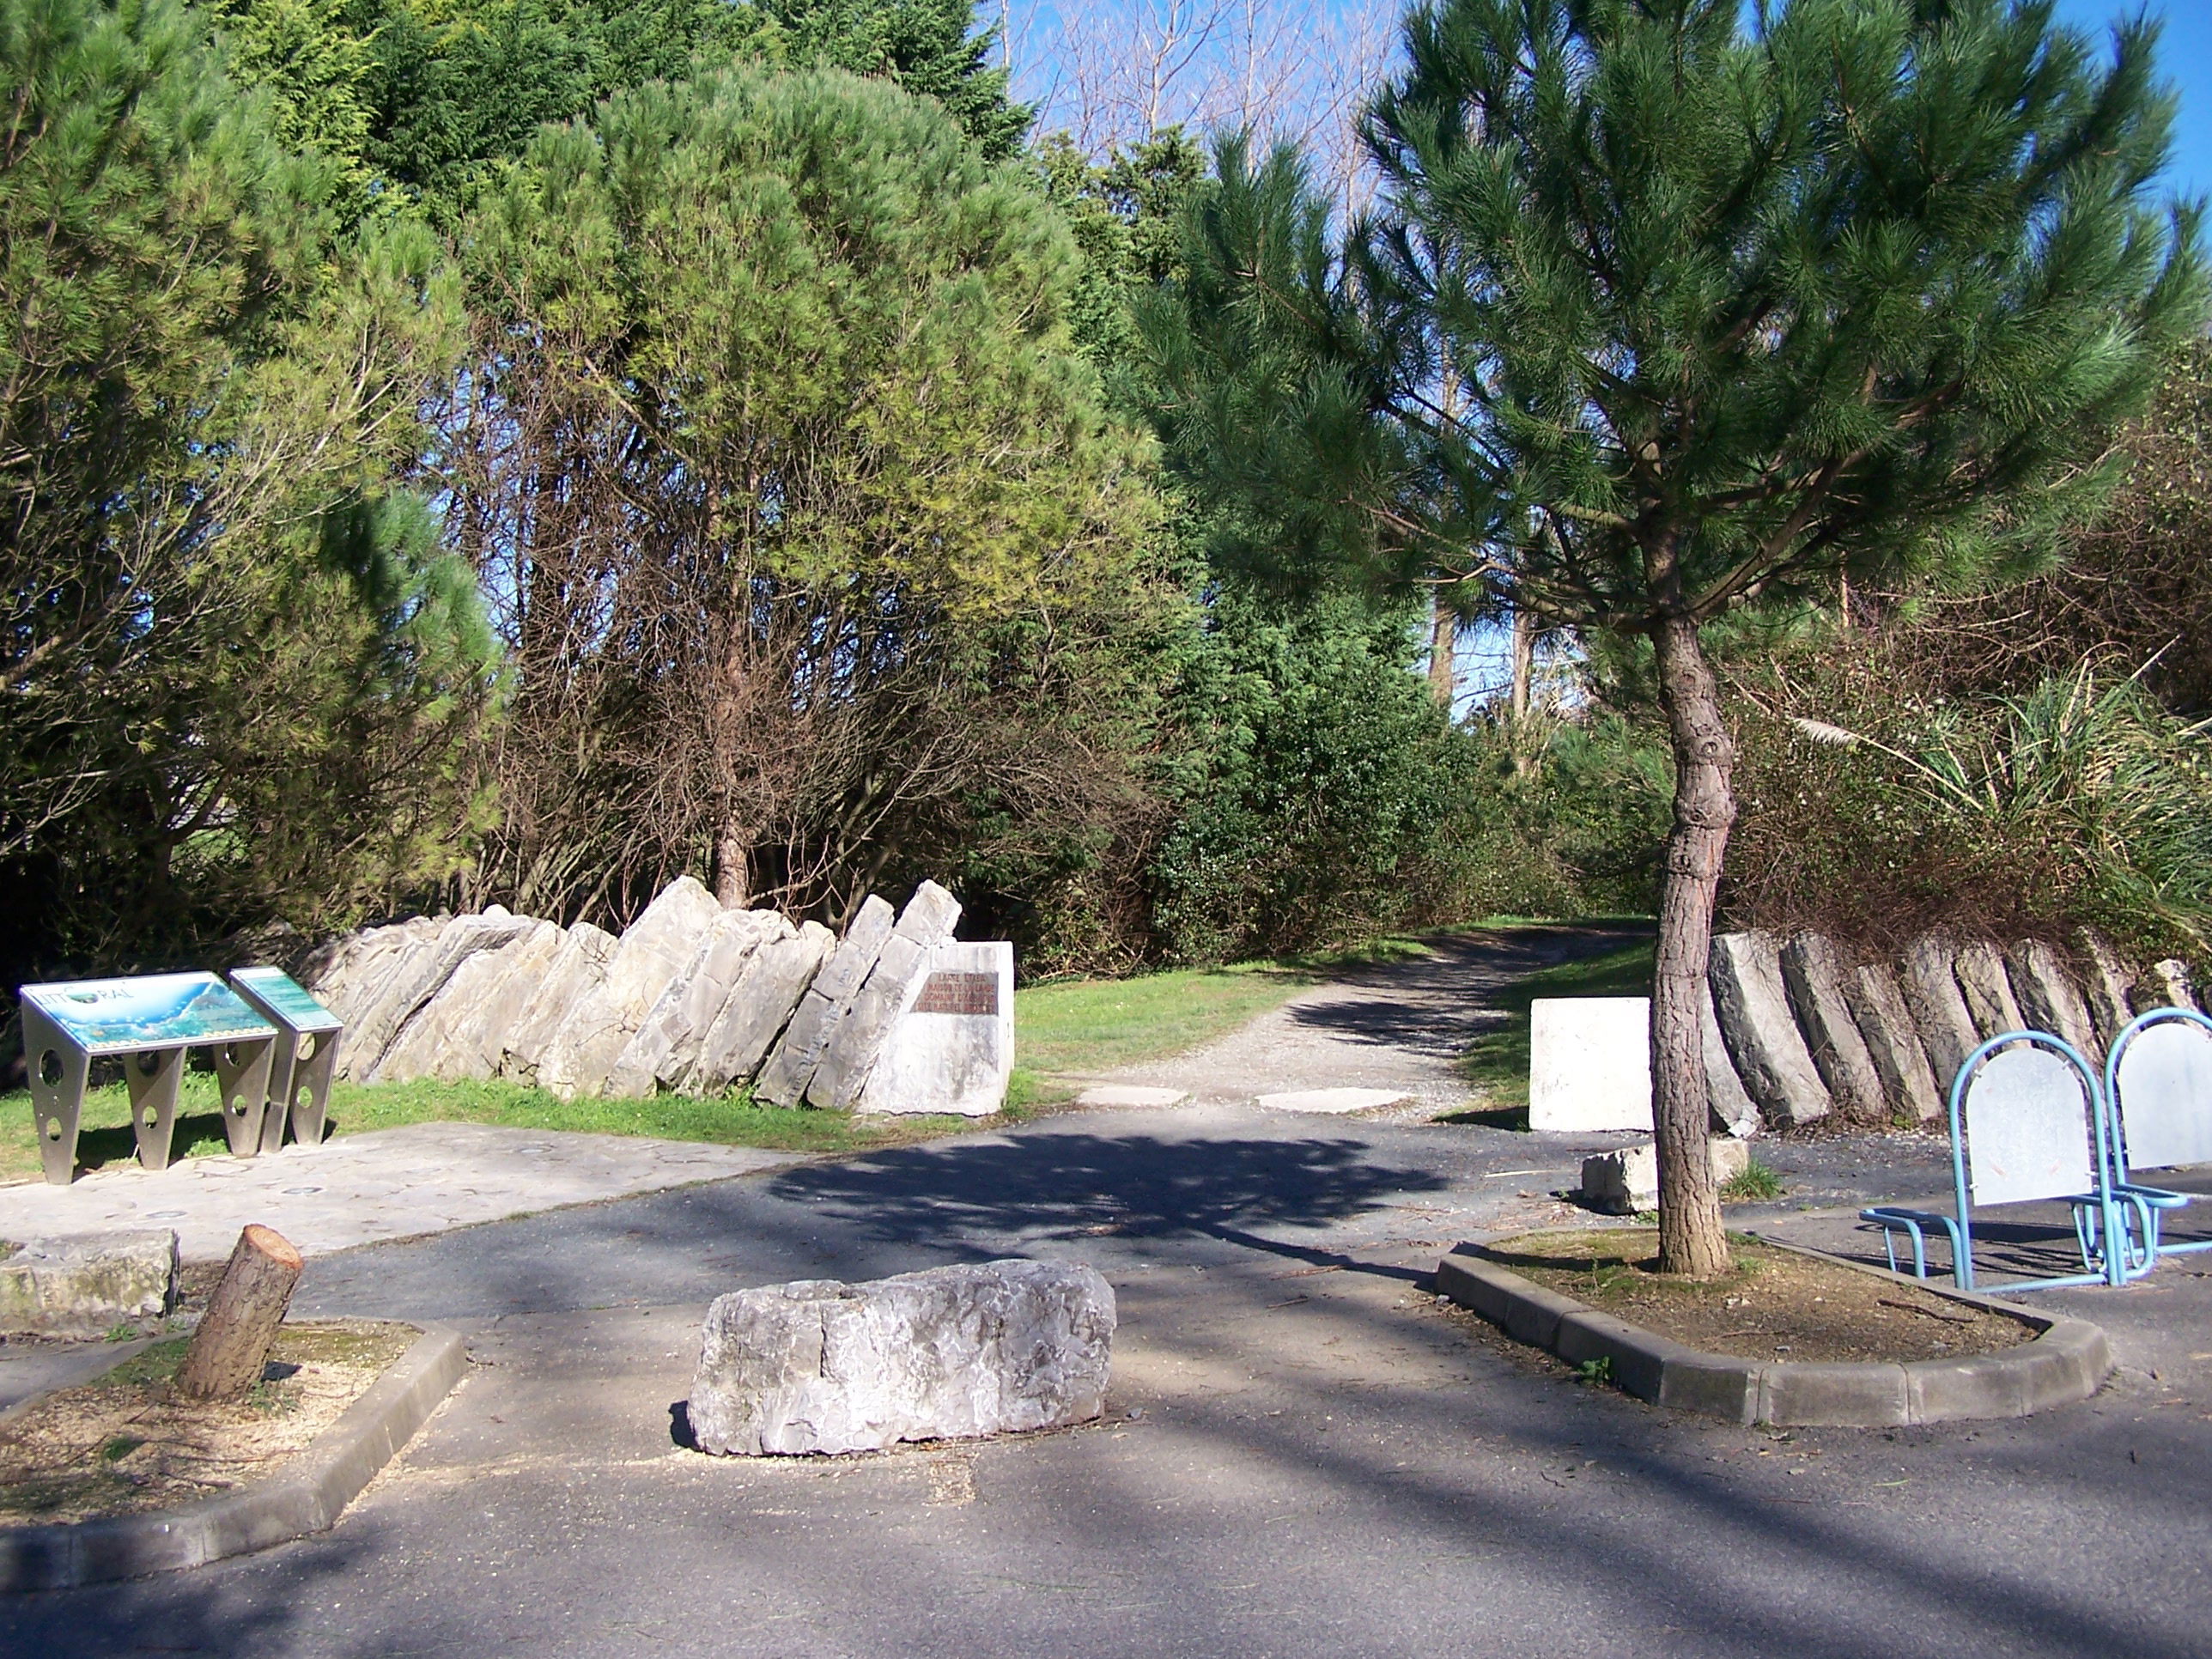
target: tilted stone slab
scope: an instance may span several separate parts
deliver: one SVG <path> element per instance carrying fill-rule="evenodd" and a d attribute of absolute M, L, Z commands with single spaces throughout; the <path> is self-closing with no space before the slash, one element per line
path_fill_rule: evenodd
<path fill-rule="evenodd" d="M 540 921 L 534 930 L 499 953 L 500 971 L 484 988 L 473 1010 L 454 1030 L 452 1043 L 436 1074 L 450 1079 L 486 1079 L 497 1076 L 504 1063 L 507 1042 L 550 970 L 568 947 L 568 931 L 553 923 Z"/>
<path fill-rule="evenodd" d="M 1878 1119 L 1887 1115 L 1883 1082 L 1850 1011 L 1844 992 L 1845 969 L 1838 959 L 1832 942 L 1821 935 L 1808 933 L 1794 937 L 1782 950 L 1781 963 L 1790 1004 L 1817 1070 L 1836 1101 L 1860 1116 Z"/>
<path fill-rule="evenodd" d="M 177 1235 L 172 1231 L 101 1234 L 96 1237 L 27 1240 L 0 1261 L 0 1333 L 84 1338 L 104 1336 L 121 1323 L 163 1316 L 174 1306 L 179 1256 Z"/>
<path fill-rule="evenodd" d="M 641 1097 L 651 1095 L 660 1082 L 673 1083 L 690 1068 L 711 1021 L 719 1013 L 747 957 L 772 931 L 771 913 L 724 910 L 712 921 L 696 954 L 655 1003 L 610 1071 L 601 1093 L 612 1097 Z"/>
<path fill-rule="evenodd" d="M 2178 958 L 2166 958 L 2154 963 L 2148 977 L 2148 988 L 2163 1006 L 2200 1011 L 2195 987 L 2187 964 Z"/>
<path fill-rule="evenodd" d="M 414 1015 L 438 994 L 462 963 L 478 953 L 502 947 L 535 924 L 502 911 L 455 918 L 420 955 L 410 955 L 411 966 L 395 972 L 393 991 L 379 1000 L 359 1030 L 348 1029 L 343 1055 L 349 1057 L 356 1079 L 377 1081 L 382 1060 Z"/>
<path fill-rule="evenodd" d="M 478 1020 L 489 996 L 510 973 L 518 957 L 536 951 L 542 959 L 551 953 L 543 937 L 550 930 L 556 944 L 562 931 L 550 923 L 529 921 L 523 933 L 501 945 L 474 954 L 459 964 L 441 989 L 422 1005 L 395 1038 L 374 1070 L 376 1081 L 404 1081 L 423 1077 L 453 1078 L 491 1075 L 472 1068 L 481 1062 L 477 1042 L 461 1034 Z"/>
<path fill-rule="evenodd" d="M 1958 1073 L 1980 1039 L 1953 969 L 1953 946 L 1942 935 L 1929 934 L 1911 941 L 1904 952 L 1899 986 L 1913 1018 L 1935 1077 L 1939 1094 L 1945 1097 Z"/>
<path fill-rule="evenodd" d="M 1882 1084 L 1886 1101 L 1893 1114 L 1909 1114 L 1912 1121 L 1923 1122 L 1942 1114 L 1945 1109 L 1917 1030 L 1900 990 L 1895 971 L 1885 963 L 1861 964 L 1844 977 L 1844 988 L 1848 1005 Z"/>
<path fill-rule="evenodd" d="M 1977 1032 L 1984 1040 L 2024 1028 L 2027 1023 L 2014 994 L 2002 955 L 1993 945 L 1977 939 L 1959 944 L 1954 953 L 1954 972 Z"/>
<path fill-rule="evenodd" d="M 686 875 L 670 884 L 625 930 L 599 984 L 574 1008 L 538 1067 L 538 1084 L 565 1097 L 595 1094 L 656 1001 L 696 955 L 708 929 L 722 912 L 718 901 L 696 880 Z"/>
<path fill-rule="evenodd" d="M 844 1110 L 855 1106 L 894 1024 L 915 1001 L 930 969 L 932 953 L 937 945 L 949 942 L 961 911 L 958 903 L 948 891 L 933 882 L 924 881 L 911 897 L 865 983 L 830 1036 L 804 1097 L 814 1106 Z"/>
<path fill-rule="evenodd" d="M 2095 1064 L 2102 1064 L 2094 1023 L 2075 981 L 2057 950 L 2042 940 L 2025 939 L 2014 943 L 2006 954 L 2008 975 L 2025 1021 L 2032 1028 L 2058 1035 Z"/>
<path fill-rule="evenodd" d="M 352 933 L 317 952 L 297 981 L 350 1025 L 364 1012 L 362 986 L 380 963 L 388 968 L 415 941 L 433 929 L 425 919 L 416 918 L 407 922 L 366 929 Z"/>
<path fill-rule="evenodd" d="M 567 930 L 567 939 L 546 969 L 542 982 L 518 1019 L 507 1042 L 501 1066 L 502 1073 L 527 1080 L 534 1079 L 544 1059 L 558 1038 L 571 1010 L 589 997 L 601 981 L 618 943 L 613 935 L 589 922 L 579 922 Z"/>
<path fill-rule="evenodd" d="M 836 944 L 836 936 L 818 923 L 809 921 L 762 946 L 746 963 L 707 1038 L 688 1085 L 693 1092 L 708 1095 L 752 1079 Z"/>
<path fill-rule="evenodd" d="M 2093 927 L 2078 928 L 2074 938 L 2084 966 L 2081 986 L 2088 1011 L 2097 1030 L 2100 1046 L 2107 1048 L 2134 1016 L 2132 1001 L 2133 977 L 2103 935 Z"/>
<path fill-rule="evenodd" d="M 1755 932 L 1716 935 L 1712 940 L 1709 980 L 1723 1035 L 1744 1086 L 1769 1121 L 1788 1127 L 1826 1115 L 1833 1103 L 1794 1020 L 1781 970 L 1779 944 L 1770 935 Z"/>
<path fill-rule="evenodd" d="M 1702 1011 L 1702 1055 L 1708 1091 L 1711 1127 L 1722 1133 L 1738 1139 L 1755 1135 L 1760 1126 L 1758 1109 L 1738 1075 L 1721 1030 L 1709 982 Z"/>
<path fill-rule="evenodd" d="M 887 902 L 872 895 L 862 905 L 854 922 L 794 1010 L 781 1037 L 760 1071 L 754 1090 L 759 1098 L 781 1106 L 796 1106 L 805 1097 L 831 1036 L 870 973 L 896 925 L 896 914 Z"/>
<path fill-rule="evenodd" d="M 1085 1265 L 1009 1260 L 933 1269 L 858 1285 L 813 1279 L 744 1291 L 718 1298 L 709 1309 L 687 1413 L 696 1445 L 719 1455 L 838 1453 L 882 1449 L 902 1441 L 967 1437 L 1050 1428 L 1095 1419 L 1103 1413 L 1116 1315 L 1113 1290 L 1097 1271 Z"/>
<path fill-rule="evenodd" d="M 396 930 L 398 938 L 384 941 L 371 957 L 367 952 L 358 967 L 347 973 L 325 1000 L 325 1005 L 347 1022 L 348 1037 L 333 1074 L 337 1079 L 349 1079 L 373 1062 L 377 1054 L 362 1053 L 358 1039 L 380 1005 L 398 996 L 401 981 L 412 981 L 435 952 L 438 937 L 454 919 L 448 917 Z"/>

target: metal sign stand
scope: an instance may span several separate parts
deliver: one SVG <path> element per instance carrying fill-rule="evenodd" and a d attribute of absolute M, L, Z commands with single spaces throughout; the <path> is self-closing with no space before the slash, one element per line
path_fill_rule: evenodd
<path fill-rule="evenodd" d="M 289 1116 L 295 1143 L 310 1146 L 319 1145 L 325 1135 L 328 1096 L 344 1025 L 341 1019 L 278 968 L 251 967 L 232 970 L 228 981 L 240 997 L 278 1029 L 269 1085 L 269 1106 L 261 1127 L 261 1150 L 271 1152 L 281 1148 Z"/>
<path fill-rule="evenodd" d="M 212 1046 L 227 1140 L 233 1155 L 249 1158 L 260 1150 L 270 1070 L 277 1030 L 210 973 L 189 973 L 21 987 L 23 1031 L 33 1113 L 45 1176 L 50 1184 L 68 1186 L 73 1179 L 84 1094 L 94 1058 L 123 1057 L 139 1160 L 149 1170 L 167 1167 L 185 1049 Z"/>

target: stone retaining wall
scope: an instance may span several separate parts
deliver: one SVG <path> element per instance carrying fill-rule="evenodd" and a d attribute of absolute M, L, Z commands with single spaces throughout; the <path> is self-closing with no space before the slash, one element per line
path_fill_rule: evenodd
<path fill-rule="evenodd" d="M 775 911 L 725 909 L 701 884 L 687 876 L 672 883 L 618 938 L 586 922 L 567 928 L 503 910 L 410 921 L 365 930 L 328 945 L 301 969 L 302 982 L 347 1023 L 337 1075 L 355 1081 L 516 1078 L 562 1095 L 634 1097 L 666 1090 L 708 1097 L 750 1082 L 759 1097 L 777 1104 L 849 1107 L 860 1098 L 895 1024 L 914 1003 L 939 951 L 950 945 L 961 907 L 944 887 L 924 881 L 902 911 L 871 896 L 842 939 L 816 922 L 795 924 Z M 905 1109 L 946 1109 L 927 1102 Z"/>
<path fill-rule="evenodd" d="M 1931 934 L 1912 941 L 1897 963 L 1859 961 L 1829 939 L 1808 934 L 1785 939 L 1754 932 L 1716 936 L 1710 969 L 1712 1006 L 1724 1053 L 1705 1056 L 1716 1097 L 1715 1127 L 1742 1134 L 1741 1110 L 1726 1103 L 1747 1093 L 1765 1127 L 1789 1128 L 1842 1109 L 1853 1115 L 1923 1122 L 1947 1112 L 1949 1085 L 1966 1055 L 1985 1039 L 2025 1025 L 2060 1035 L 2101 1066 L 2106 1046 L 2131 1016 L 2158 1006 L 2197 1006 L 2185 965 L 2170 960 L 2139 975 L 2124 967 L 2101 938 L 2085 930 L 2065 950 L 2043 940 L 2021 940 L 2002 951 L 1991 943 Z"/>

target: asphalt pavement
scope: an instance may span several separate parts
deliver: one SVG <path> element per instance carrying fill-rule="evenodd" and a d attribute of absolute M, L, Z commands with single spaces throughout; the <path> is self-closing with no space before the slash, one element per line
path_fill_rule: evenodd
<path fill-rule="evenodd" d="M 2067 1307 L 2107 1325 L 2123 1368 L 2097 1400 L 2017 1422 L 1907 1430 L 1759 1431 L 1665 1413 L 1577 1377 L 1434 1300 L 1425 1275 L 1457 1239 L 1557 1219 L 1583 1143 L 1482 1127 L 1301 1117 L 1206 1102 L 1174 1110 L 1070 1114 L 1018 1130 L 791 1168 L 316 1257 L 296 1309 L 449 1321 L 470 1331 L 476 1364 L 421 1437 L 327 1534 L 188 1574 L 0 1603 L 0 1653 L 20 1654 L 812 1656 L 1309 1655 L 2199 1656 L 2212 1650 L 2212 1260 L 2187 1257 L 2127 1291 L 2069 1293 Z M 721 1291 L 796 1277 L 857 1278 L 1006 1254 L 1090 1261 L 1115 1285 L 1122 1316 L 1106 1420 L 1064 1432 L 844 1459 L 717 1460 L 684 1449 L 677 1428 L 705 1303 Z M 1763 1148 L 1793 1190 L 1747 1220 L 1864 1249 L 1848 1211 L 1864 1199 L 1931 1197 L 1943 1187 L 1942 1149 L 1926 1140 L 1836 1139 Z"/>

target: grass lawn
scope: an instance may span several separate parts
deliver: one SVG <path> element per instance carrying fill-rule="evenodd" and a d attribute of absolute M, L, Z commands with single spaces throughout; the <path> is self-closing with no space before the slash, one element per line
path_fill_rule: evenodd
<path fill-rule="evenodd" d="M 1540 998 L 1587 996 L 1648 996 L 1650 991 L 1656 944 L 1647 939 L 1607 952 L 1545 969 L 1501 992 L 1498 1001 L 1509 1016 L 1504 1023 L 1478 1037 L 1461 1060 L 1462 1073 L 1486 1102 L 1483 1109 L 1463 1116 L 1486 1119 L 1520 1116 L 1525 1127 L 1530 1056 L 1530 1003 Z"/>

